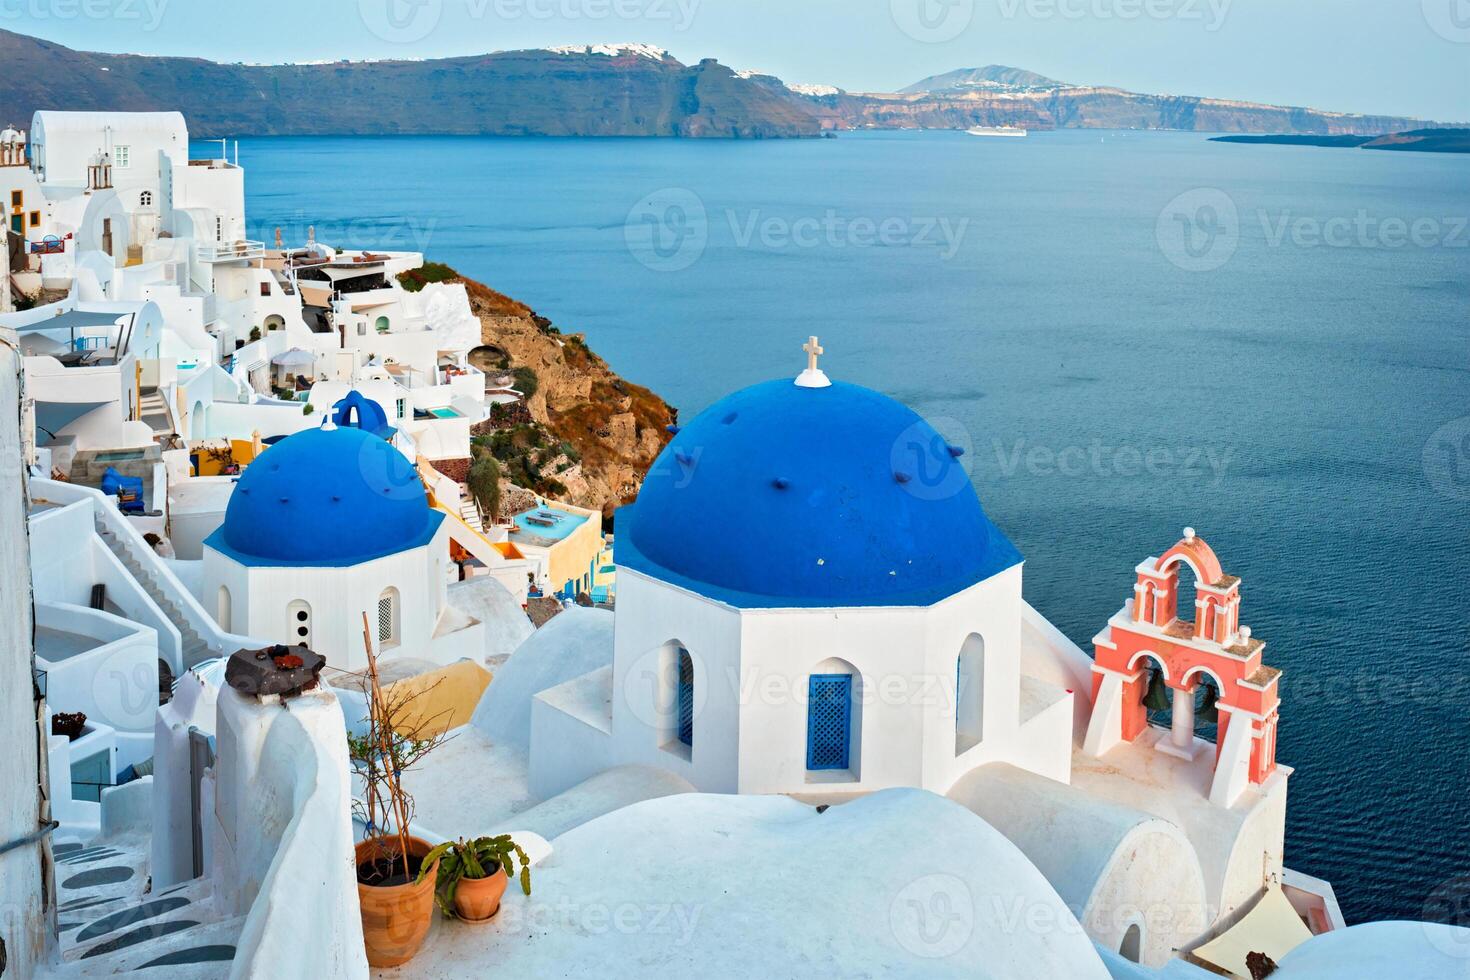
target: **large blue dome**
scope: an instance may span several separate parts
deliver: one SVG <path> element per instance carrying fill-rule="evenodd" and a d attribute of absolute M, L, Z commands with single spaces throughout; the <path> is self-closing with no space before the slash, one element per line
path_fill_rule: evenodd
<path fill-rule="evenodd" d="M 721 400 L 678 431 L 652 466 L 635 503 L 618 511 L 616 549 L 618 564 L 739 607 L 816 607 L 929 605 L 1022 561 L 1020 553 L 986 516 L 955 448 L 913 410 L 881 394 L 849 383 L 805 388 L 786 380 L 755 385 Z"/>
<path fill-rule="evenodd" d="M 443 518 L 428 506 L 426 492 L 413 466 L 398 450 L 380 438 L 356 427 L 303 430 L 273 445 L 247 467 L 230 498 L 223 524 L 205 541 L 208 546 L 245 564 L 323 567 L 350 565 L 428 544 Z"/>

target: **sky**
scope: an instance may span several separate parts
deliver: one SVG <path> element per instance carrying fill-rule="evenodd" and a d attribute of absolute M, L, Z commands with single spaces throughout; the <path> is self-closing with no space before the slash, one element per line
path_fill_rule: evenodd
<path fill-rule="evenodd" d="M 791 82 L 828 83 L 853 91 L 892 91 L 932 74 L 991 63 L 1021 67 L 1069 82 L 1112 85 L 1142 92 L 1208 96 L 1354 112 L 1416 116 L 1443 121 L 1470 121 L 1470 0 L 230 0 L 0 0 L 0 28 L 41 37 L 82 50 L 198 56 L 221 61 L 272 62 L 375 58 L 427 58 L 566 44 L 644 42 L 666 48 L 686 64 L 710 56 L 733 68 L 765 71 Z"/>

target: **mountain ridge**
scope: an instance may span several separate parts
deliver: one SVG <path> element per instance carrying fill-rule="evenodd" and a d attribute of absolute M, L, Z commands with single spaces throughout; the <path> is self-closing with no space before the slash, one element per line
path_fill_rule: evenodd
<path fill-rule="evenodd" d="M 849 92 L 827 85 L 791 85 L 769 74 L 733 70 L 710 58 L 687 66 L 661 48 L 644 44 L 571 45 L 420 60 L 329 61 L 274 65 L 215 62 L 200 58 L 82 52 L 48 41 L 0 29 L 0 124 L 26 125 L 37 109 L 138 111 L 181 110 L 197 137 L 264 135 L 493 135 L 781 138 L 819 136 L 847 130 L 1017 126 L 1032 130 L 1063 128 L 1159 129 L 1235 133 L 1375 136 L 1446 125 L 1410 117 L 1366 115 L 1193 96 L 1151 95 L 1114 87 L 1065 83 L 1028 70 L 996 64 L 931 75 L 895 93 Z"/>

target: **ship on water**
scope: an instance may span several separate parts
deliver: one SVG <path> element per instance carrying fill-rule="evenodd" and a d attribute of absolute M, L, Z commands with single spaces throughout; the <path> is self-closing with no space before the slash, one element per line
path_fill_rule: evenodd
<path fill-rule="evenodd" d="M 1005 126 L 999 127 L 973 127 L 968 129 L 967 134 L 975 136 L 1010 137 L 1024 137 L 1028 135 L 1024 128 Z"/>

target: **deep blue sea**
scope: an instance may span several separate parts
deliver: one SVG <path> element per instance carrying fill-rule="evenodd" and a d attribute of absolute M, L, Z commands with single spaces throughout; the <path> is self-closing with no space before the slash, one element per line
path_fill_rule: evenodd
<path fill-rule="evenodd" d="M 899 397 L 968 447 L 974 482 L 989 513 L 1026 555 L 1025 595 L 1083 648 L 1130 593 L 1134 566 L 1195 526 L 1243 583 L 1242 620 L 1267 642 L 1266 661 L 1284 670 L 1278 760 L 1293 767 L 1286 848 L 1288 866 L 1333 881 L 1349 920 L 1445 915 L 1433 893 L 1470 867 L 1470 280 L 1470 157 L 1210 143 L 1200 134 L 1069 131 L 1002 140 L 948 132 L 862 133 L 816 142 L 432 138 L 273 138 L 241 141 L 253 238 L 303 241 L 308 226 L 338 246 L 419 250 L 528 303 L 567 331 L 582 331 L 618 372 L 657 391 L 688 416 L 734 388 L 800 370 L 805 337 L 820 335 L 828 373 Z"/>

